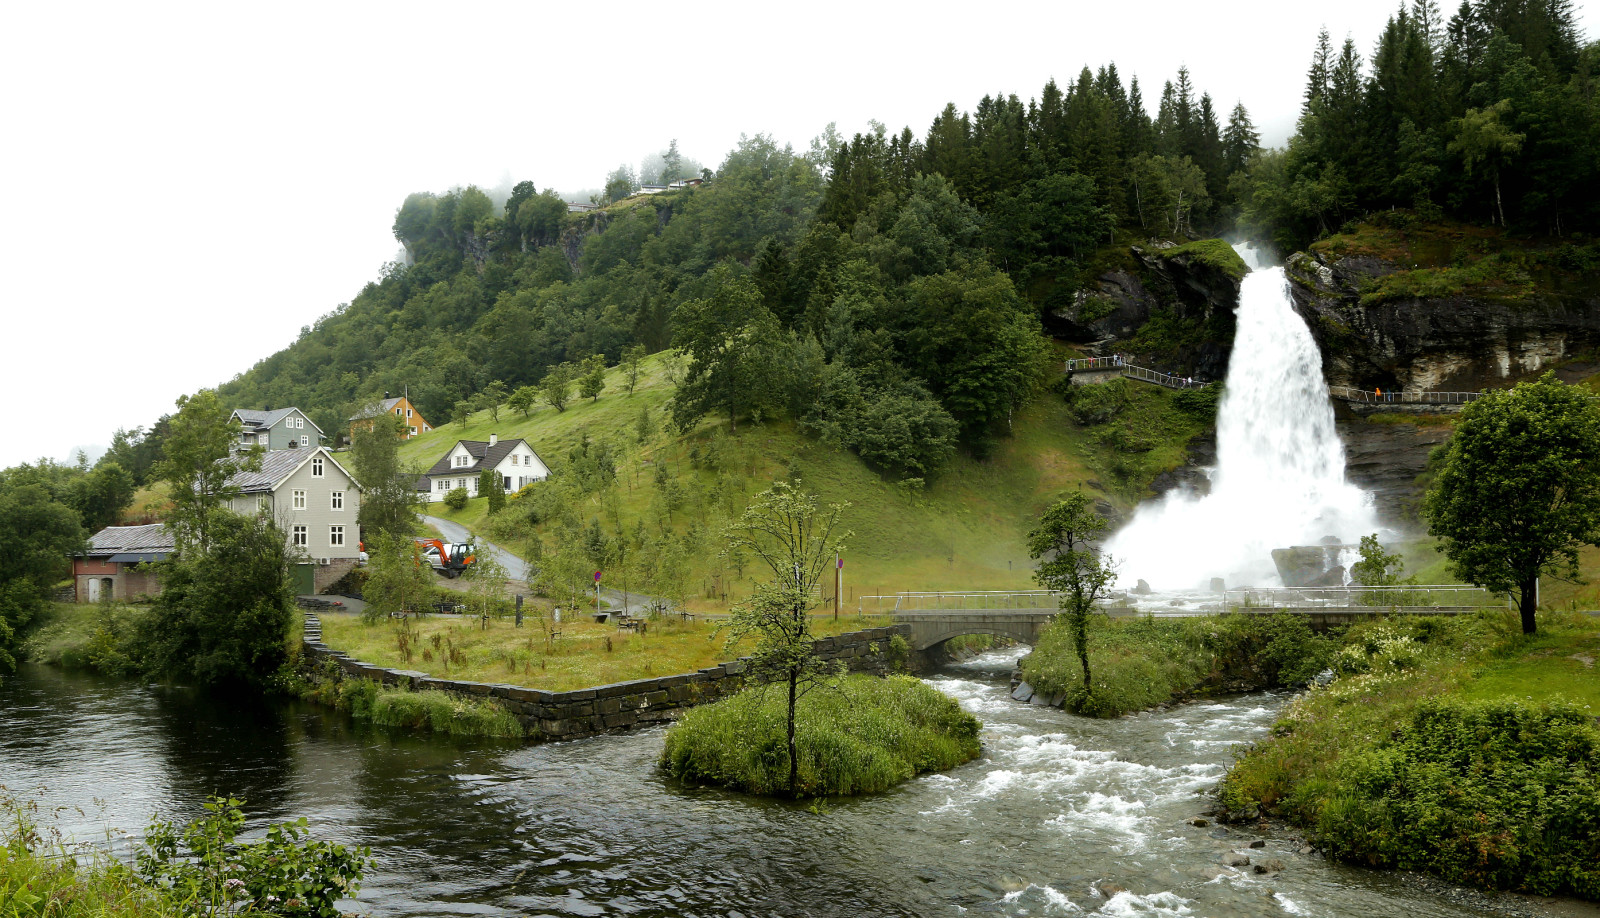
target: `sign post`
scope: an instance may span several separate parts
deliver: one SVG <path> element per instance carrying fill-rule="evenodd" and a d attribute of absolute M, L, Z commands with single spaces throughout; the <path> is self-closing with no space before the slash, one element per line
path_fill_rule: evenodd
<path fill-rule="evenodd" d="M 834 617 L 837 622 L 839 618 L 842 588 L 842 574 L 843 562 L 836 552 L 836 575 L 834 605 Z"/>
<path fill-rule="evenodd" d="M 596 571 L 594 574 L 594 580 L 596 596 L 596 611 L 597 617 L 601 612 L 601 602 L 600 585 L 602 577 L 602 571 Z M 623 612 L 626 613 L 626 608 Z"/>

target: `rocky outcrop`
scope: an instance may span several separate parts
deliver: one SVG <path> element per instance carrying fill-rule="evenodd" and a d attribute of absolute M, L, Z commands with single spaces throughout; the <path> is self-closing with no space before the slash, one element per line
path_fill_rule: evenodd
<path fill-rule="evenodd" d="M 1388 526 L 1408 527 L 1417 520 L 1423 489 L 1422 477 L 1428 466 L 1431 450 L 1449 440 L 1452 427 L 1426 422 L 1431 419 L 1423 415 L 1414 423 L 1388 416 L 1377 422 L 1366 420 L 1345 410 L 1336 423 L 1346 454 L 1346 476 L 1352 483 L 1372 494 L 1380 519 Z"/>
<path fill-rule="evenodd" d="M 1288 260 L 1286 269 L 1295 306 L 1308 323 L 1324 354 L 1324 371 L 1330 385 L 1415 391 L 1473 391 L 1546 370 L 1553 364 L 1600 345 L 1600 299 L 1536 289 L 1503 300 L 1477 295 L 1392 299 L 1363 303 L 1362 294 L 1379 278 L 1408 268 L 1374 257 L 1297 253 Z"/>
<path fill-rule="evenodd" d="M 584 246 L 588 239 L 602 232 L 609 222 L 609 216 L 603 209 L 584 213 L 568 220 L 563 226 L 558 244 L 575 276 L 578 272 Z"/>
<path fill-rule="evenodd" d="M 1197 331 L 1157 356 L 1164 369 L 1208 379 L 1223 379 L 1234 336 L 1234 313 L 1239 303 L 1239 280 L 1226 269 L 1197 254 L 1163 254 L 1175 248 L 1172 243 L 1156 242 L 1130 248 L 1134 266 L 1100 274 L 1093 286 L 1078 293 L 1069 307 L 1055 310 L 1046 318 L 1051 332 L 1061 338 L 1087 344 L 1091 352 L 1111 351 L 1111 344 L 1133 338 L 1154 316 L 1170 317 Z"/>

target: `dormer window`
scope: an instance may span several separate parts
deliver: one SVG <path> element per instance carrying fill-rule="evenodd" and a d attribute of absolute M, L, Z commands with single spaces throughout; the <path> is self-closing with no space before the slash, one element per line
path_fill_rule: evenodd
<path fill-rule="evenodd" d="M 311 466 L 312 470 L 312 476 L 318 478 L 324 477 L 324 460 L 320 456 L 313 459 Z"/>

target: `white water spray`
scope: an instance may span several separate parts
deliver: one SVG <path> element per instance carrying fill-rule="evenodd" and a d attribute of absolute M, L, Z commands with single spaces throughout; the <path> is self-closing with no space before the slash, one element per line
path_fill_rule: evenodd
<path fill-rule="evenodd" d="M 1321 368 L 1321 355 L 1306 325 L 1292 307 L 1283 268 L 1266 266 L 1254 248 L 1235 246 L 1251 270 L 1241 285 L 1236 336 L 1218 419 L 1218 465 L 1211 473 L 1210 494 L 1174 493 L 1140 508 L 1130 523 L 1105 544 L 1125 585 L 1141 577 L 1158 589 L 1202 589 L 1212 577 L 1224 577 L 1229 585 L 1273 586 L 1279 582 L 1270 554 L 1274 548 L 1318 544 L 1331 535 L 1348 544 L 1379 529 L 1370 496 L 1345 480 L 1345 460 Z"/>

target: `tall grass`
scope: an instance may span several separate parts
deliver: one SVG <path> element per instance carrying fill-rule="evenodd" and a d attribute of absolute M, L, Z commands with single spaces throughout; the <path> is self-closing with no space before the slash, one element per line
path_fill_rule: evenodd
<path fill-rule="evenodd" d="M 397 726 L 449 735 L 509 738 L 523 738 L 524 731 L 519 721 L 503 707 L 487 699 L 468 699 L 455 694 L 436 690 L 412 691 L 408 689 L 382 685 L 369 679 L 339 678 L 326 673 L 323 679 L 302 688 L 303 696 L 347 712 L 355 719 L 386 726 Z"/>
<path fill-rule="evenodd" d="M 923 772 L 943 770 L 978 757 L 980 723 L 952 699 L 914 678 L 894 675 L 884 680 L 859 674 L 811 691 L 800 700 L 796 723 L 801 796 L 844 796 L 881 791 Z M 788 792 L 789 764 L 786 739 L 786 691 L 782 685 L 749 687 L 730 698 L 692 710 L 668 732 L 661 762 L 667 772 L 677 778 L 717 784 L 758 795 L 782 795 Z"/>
<path fill-rule="evenodd" d="M 1303 618 L 1285 614 L 1268 615 L 1228 615 L 1178 619 L 1112 619 L 1094 616 L 1089 627 L 1092 691 L 1085 692 L 1071 629 L 1059 622 L 1051 624 L 1022 665 L 1023 677 L 1038 693 L 1064 697 L 1067 708 L 1087 716 L 1110 717 L 1155 706 L 1197 690 L 1245 686 L 1266 688 L 1302 683 L 1325 667 L 1336 648 L 1330 639 L 1313 634 Z"/>
<path fill-rule="evenodd" d="M 98 849 L 67 845 L 57 834 L 38 824 L 36 803 L 16 800 L 0 788 L 0 916 L 49 916 L 53 918 L 176 918 L 185 914 L 184 908 L 141 883 L 132 873 Z"/>

